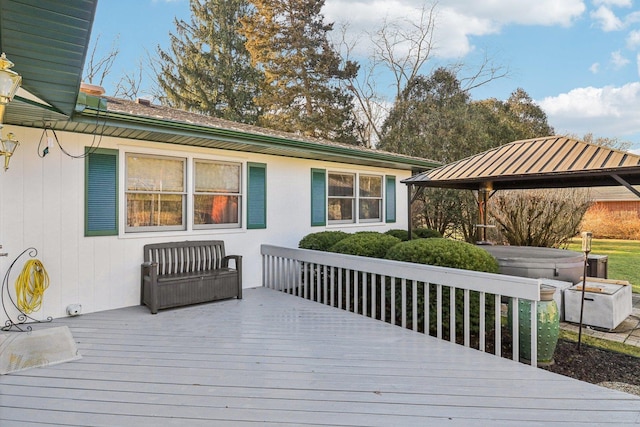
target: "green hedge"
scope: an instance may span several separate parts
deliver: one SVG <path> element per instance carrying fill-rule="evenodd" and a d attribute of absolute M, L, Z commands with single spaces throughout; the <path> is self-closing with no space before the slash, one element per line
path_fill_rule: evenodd
<path fill-rule="evenodd" d="M 441 238 L 414 240 L 400 243 L 389 250 L 386 257 L 388 259 L 484 272 L 498 273 L 498 264 L 496 259 L 487 252 L 473 245 L 464 242 Z M 480 321 L 479 316 L 480 310 L 479 293 L 471 291 L 470 296 L 470 330 L 472 334 L 478 335 Z M 456 336 L 460 339 L 464 332 L 464 306 L 463 302 L 464 290 L 458 288 L 455 293 L 456 303 Z M 449 336 L 450 326 L 449 322 L 450 294 L 450 287 L 443 287 L 442 293 L 443 329 L 443 336 Z M 431 285 L 429 289 L 430 313 L 430 335 L 436 335 L 436 287 Z M 485 323 L 488 330 L 493 326 L 495 307 L 493 298 L 487 296 L 485 304 Z M 423 322 L 424 304 L 424 292 L 419 292 L 417 296 L 419 309 L 419 322 Z M 396 298 L 400 298 L 400 292 L 396 285 Z"/>
<path fill-rule="evenodd" d="M 323 251 L 327 251 L 338 242 L 343 239 L 350 236 L 350 234 L 342 231 L 324 231 L 320 232 L 312 233 L 302 238 L 299 243 L 299 248 Z"/>
<path fill-rule="evenodd" d="M 384 258 L 390 248 L 401 242 L 398 238 L 388 235 L 375 232 L 359 232 L 343 239 L 334 244 L 329 250 L 331 252 L 354 255 L 377 258 Z"/>
<path fill-rule="evenodd" d="M 392 236 L 397 238 L 401 240 L 402 241 L 407 241 L 408 239 L 408 231 L 403 229 L 393 229 L 386 231 L 384 234 Z"/>
<path fill-rule="evenodd" d="M 417 238 L 441 238 L 443 237 L 441 233 L 436 230 L 431 229 L 427 228 L 417 228 L 412 230 L 412 235 L 414 239 Z"/>
<path fill-rule="evenodd" d="M 389 250 L 386 256 L 387 259 L 425 264 L 469 270 L 496 273 L 498 272 L 498 264 L 495 258 L 486 251 L 468 243 L 464 242 L 441 238 L 432 238 L 428 239 L 419 239 L 400 243 Z"/>
<path fill-rule="evenodd" d="M 412 229 L 412 239 L 423 238 L 441 238 L 442 236 L 438 231 L 430 229 L 424 228 Z M 384 233 L 398 238 L 402 241 L 408 241 L 408 231 L 403 229 L 391 229 Z"/>

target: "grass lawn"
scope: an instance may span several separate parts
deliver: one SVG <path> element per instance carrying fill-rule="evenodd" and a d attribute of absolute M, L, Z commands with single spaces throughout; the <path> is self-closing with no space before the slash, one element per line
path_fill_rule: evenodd
<path fill-rule="evenodd" d="M 633 292 L 640 293 L 640 241 L 634 240 L 592 239 L 592 254 L 608 256 L 608 278 L 618 280 L 627 280 L 632 284 Z M 580 238 L 574 238 L 569 245 L 568 249 L 581 252 L 581 242 Z"/>

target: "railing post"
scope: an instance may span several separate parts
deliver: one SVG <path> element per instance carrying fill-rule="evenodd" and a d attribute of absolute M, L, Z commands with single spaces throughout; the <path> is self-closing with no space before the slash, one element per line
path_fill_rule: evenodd
<path fill-rule="evenodd" d="M 479 344 L 479 348 L 482 352 L 486 352 L 486 341 L 485 337 L 486 333 L 486 323 L 485 319 L 486 315 L 486 295 L 483 291 L 479 295 L 479 300 L 480 310 L 479 314 L 480 318 L 480 322 L 479 327 L 480 331 Z"/>
<path fill-rule="evenodd" d="M 423 321 L 424 325 L 424 331 L 425 335 L 430 335 L 430 297 L 429 292 L 430 284 L 427 282 L 423 282 L 423 289 L 424 297 L 423 295 L 424 307 L 424 317 Z"/>
<path fill-rule="evenodd" d="M 531 301 L 531 315 L 530 320 L 531 324 L 530 328 L 531 332 L 531 366 L 537 367 L 537 358 L 538 354 L 537 347 L 537 328 L 538 330 L 537 321 L 537 301 L 533 300 L 535 301 Z"/>
<path fill-rule="evenodd" d="M 494 334 L 495 338 L 494 339 L 495 343 L 494 347 L 494 351 L 497 356 L 501 356 L 502 344 L 502 339 L 501 341 L 502 334 L 501 311 L 501 295 L 495 293 L 494 298 L 494 326 L 495 330 Z"/>
<path fill-rule="evenodd" d="M 390 324 L 397 325 L 396 316 L 396 280 L 395 276 L 390 278 L 391 300 L 390 302 L 391 306 L 391 320 Z"/>
<path fill-rule="evenodd" d="M 407 313 L 407 305 L 406 284 L 406 279 L 402 278 L 401 281 L 401 304 L 402 302 L 401 311 L 401 326 L 406 329 Z"/>
<path fill-rule="evenodd" d="M 416 281 L 412 281 L 412 329 L 413 331 L 417 331 L 418 327 L 418 301 L 417 294 L 418 292 L 417 287 L 417 283 Z"/>
<path fill-rule="evenodd" d="M 442 299 L 442 285 L 438 284 L 436 288 L 437 289 L 436 294 L 436 300 L 437 314 L 436 325 L 437 331 L 436 335 L 438 339 L 442 339 L 443 316 L 442 309 L 443 300 Z"/>
<path fill-rule="evenodd" d="M 464 334 L 464 345 L 469 348 L 470 345 L 470 300 L 469 302 L 470 296 L 470 292 L 468 289 L 464 289 L 464 315 L 463 313 L 464 318 L 463 322 Z"/>
<path fill-rule="evenodd" d="M 376 302 L 377 290 L 377 284 L 380 276 L 376 274 L 371 273 L 371 317 L 376 319 L 378 318 L 377 313 L 377 306 Z"/>
<path fill-rule="evenodd" d="M 450 336 L 450 342 L 455 343 L 456 341 L 456 317 L 455 308 L 456 298 L 455 294 L 456 288 L 450 285 L 449 290 L 449 299 L 450 305 L 449 303 L 450 318 L 449 322 Z"/>
<path fill-rule="evenodd" d="M 519 298 L 513 298 L 511 301 L 513 309 L 512 310 L 512 359 L 515 361 L 519 361 Z"/>

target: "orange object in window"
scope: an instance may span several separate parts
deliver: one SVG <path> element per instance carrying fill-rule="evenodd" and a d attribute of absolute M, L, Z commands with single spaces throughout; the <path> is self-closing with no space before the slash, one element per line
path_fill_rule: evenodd
<path fill-rule="evenodd" d="M 213 197 L 211 215 L 212 223 L 217 224 L 224 224 L 237 222 L 237 196 L 232 196 L 217 195 Z"/>

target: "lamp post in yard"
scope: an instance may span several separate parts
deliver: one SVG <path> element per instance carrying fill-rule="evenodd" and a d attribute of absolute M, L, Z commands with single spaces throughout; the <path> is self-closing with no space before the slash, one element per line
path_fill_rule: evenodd
<path fill-rule="evenodd" d="M 581 305 L 579 325 L 578 346 L 578 351 L 582 350 L 581 349 L 581 341 L 583 321 L 584 303 L 585 294 L 586 286 L 587 270 L 588 262 L 588 255 L 591 250 L 592 238 L 593 237 L 591 232 L 582 232 L 582 251 L 585 253 L 584 260 L 583 281 L 581 293 Z"/>

